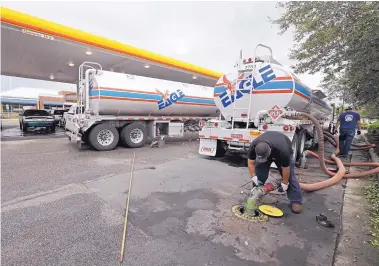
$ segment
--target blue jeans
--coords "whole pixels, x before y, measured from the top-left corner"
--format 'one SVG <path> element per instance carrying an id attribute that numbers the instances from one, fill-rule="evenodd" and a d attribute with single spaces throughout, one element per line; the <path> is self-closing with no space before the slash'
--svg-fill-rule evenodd
<path id="1" fill-rule="evenodd" d="M 300 187 L 299 183 L 295 175 L 295 163 L 291 154 L 290 169 L 289 185 L 287 191 L 287 196 L 291 203 L 296 203 L 301 204 L 302 202 L 302 191 Z M 264 184 L 267 180 L 269 175 L 269 171 L 272 161 L 269 160 L 265 163 L 255 163 L 255 169 L 258 180 Z M 282 175 L 282 170 L 280 165 L 279 165 L 275 162 L 281 175 Z"/>
<path id="2" fill-rule="evenodd" d="M 340 150 L 340 154 L 346 156 L 347 156 L 350 150 L 353 139 L 355 135 L 355 129 L 340 129 L 339 140 Z"/>

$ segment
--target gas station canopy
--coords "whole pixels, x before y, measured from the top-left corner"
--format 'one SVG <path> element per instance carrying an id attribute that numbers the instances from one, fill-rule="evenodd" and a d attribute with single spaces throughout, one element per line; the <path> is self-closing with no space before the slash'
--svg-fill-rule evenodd
<path id="1" fill-rule="evenodd" d="M 223 74 L 200 67 L 111 40 L 35 17 L 9 9 L 1 7 L 1 74 L 11 76 L 70 83 L 76 83 L 78 79 L 78 66 L 86 61 L 99 63 L 104 70 L 163 79 L 206 86 L 214 86 L 218 78 Z"/>

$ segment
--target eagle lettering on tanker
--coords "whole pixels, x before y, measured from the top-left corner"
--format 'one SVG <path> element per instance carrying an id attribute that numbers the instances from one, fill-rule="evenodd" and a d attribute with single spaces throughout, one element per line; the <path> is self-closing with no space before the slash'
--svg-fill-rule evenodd
<path id="1" fill-rule="evenodd" d="M 157 89 L 156 88 L 156 92 L 162 97 L 162 100 L 158 101 L 158 106 L 159 110 L 161 110 L 170 106 L 175 103 L 179 100 L 186 96 L 185 95 L 180 89 L 179 89 L 173 92 L 169 95 L 167 89 L 165 93 L 163 93 Z"/>
<path id="2" fill-rule="evenodd" d="M 239 83 L 239 87 L 234 96 L 234 87 L 237 81 L 233 81 L 232 83 L 227 79 L 225 75 L 222 78 L 223 83 L 219 84 L 226 86 L 226 90 L 218 96 L 224 108 L 228 107 L 230 105 L 234 102 L 235 98 L 238 99 L 242 98 L 245 94 L 249 94 L 251 86 L 256 89 L 276 78 L 276 76 L 272 69 L 270 65 L 267 65 L 259 69 L 259 74 L 262 80 L 258 82 L 255 77 L 252 80 L 252 74 L 245 78 L 241 74 L 237 79 L 244 79 Z M 228 93 L 229 90 L 230 96 Z"/>

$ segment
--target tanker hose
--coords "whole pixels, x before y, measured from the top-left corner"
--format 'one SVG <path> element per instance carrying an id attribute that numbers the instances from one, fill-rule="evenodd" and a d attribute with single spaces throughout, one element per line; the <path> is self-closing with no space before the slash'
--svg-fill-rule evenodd
<path id="1" fill-rule="evenodd" d="M 343 164 L 346 166 L 353 166 L 370 167 L 374 167 L 376 168 L 370 170 L 359 172 L 353 173 L 349 173 L 344 175 L 344 178 L 358 178 L 368 176 L 379 173 L 379 163 L 371 162 L 347 162 Z M 339 139 L 328 132 L 325 132 L 325 137 L 336 149 L 335 154 L 339 153 Z M 361 150 L 370 148 L 374 148 L 377 146 L 374 144 L 367 144 L 365 145 L 355 145 L 357 148 L 354 150 Z M 320 159 L 319 155 L 310 151 L 306 151 L 306 153 L 316 158 Z M 328 160 L 324 158 L 324 161 L 328 164 L 336 164 L 334 161 Z M 333 172 L 332 174 L 328 174 L 330 175 L 334 174 Z M 338 164 L 337 167 L 339 168 Z"/>
<path id="2" fill-rule="evenodd" d="M 325 136 L 325 137 L 333 146 L 337 148 L 337 144 L 339 144 L 339 141 L 337 137 L 332 134 L 328 132 L 324 132 Z M 352 144 L 353 148 L 350 149 L 353 150 L 360 150 L 374 148 L 377 146 L 374 144 L 366 144 L 360 145 L 356 144 Z M 336 149 L 336 154 L 340 153 L 339 152 L 339 147 L 337 151 Z"/>
<path id="3" fill-rule="evenodd" d="M 308 118 L 314 124 L 318 134 L 318 141 L 319 145 L 318 150 L 318 154 L 308 150 L 304 151 L 305 153 L 313 156 L 319 159 L 320 164 L 321 168 L 326 175 L 332 176 L 329 179 L 311 184 L 300 183 L 300 187 L 305 191 L 314 191 L 329 187 L 333 185 L 338 183 L 342 178 L 354 178 L 372 175 L 373 174 L 379 173 L 379 163 L 345 163 L 345 165 L 354 166 L 362 166 L 377 167 L 367 171 L 355 173 L 350 173 L 346 174 L 346 171 L 344 165 L 340 159 L 335 156 L 339 151 L 339 145 L 338 140 L 335 140 L 336 148 L 337 146 L 336 152 L 331 155 L 331 157 L 334 161 L 329 160 L 325 159 L 324 152 L 324 133 L 317 119 L 311 115 L 307 113 L 301 112 L 295 112 L 294 116 L 302 116 Z M 332 172 L 326 167 L 326 163 L 331 164 L 337 164 L 338 169 L 337 173 Z M 359 147 L 365 149 L 369 145 L 363 145 Z M 329 140 L 331 137 L 327 134 L 325 139 Z"/>
<path id="4" fill-rule="evenodd" d="M 276 189 L 275 185 L 271 183 L 267 183 L 267 184 L 257 187 L 253 188 L 248 196 L 244 206 L 244 213 L 248 216 L 254 216 L 255 213 L 258 207 L 258 200 L 267 193 Z"/>

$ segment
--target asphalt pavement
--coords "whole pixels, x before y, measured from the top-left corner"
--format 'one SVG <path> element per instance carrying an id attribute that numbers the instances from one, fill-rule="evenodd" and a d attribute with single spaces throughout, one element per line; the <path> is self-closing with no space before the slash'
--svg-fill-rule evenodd
<path id="1" fill-rule="evenodd" d="M 19 124 L 18 119 L 1 119 L 1 130 L 4 130 L 12 128 L 18 127 Z"/>
<path id="2" fill-rule="evenodd" d="M 240 194 L 240 186 L 249 180 L 244 156 L 229 154 L 223 159 L 208 158 L 198 155 L 198 141 L 167 142 L 165 148 L 149 148 L 133 149 L 120 148 L 107 152 L 98 152 L 86 147 L 82 150 L 62 138 L 2 142 L 2 262 L 7 265 L 118 265 L 123 225 L 125 201 L 128 189 L 132 155 L 136 152 L 136 162 L 129 218 L 124 265 L 218 265 L 331 265 L 340 224 L 344 180 L 340 184 L 317 192 L 304 194 L 303 213 L 296 215 L 289 210 L 289 203 L 285 196 L 275 196 L 278 200 L 277 206 L 283 210 L 284 216 L 280 218 L 270 218 L 268 222 L 251 223 L 235 218 L 231 212 L 231 206 L 242 202 L 244 196 Z M 316 160 L 309 158 L 308 169 L 296 171 L 301 182 L 314 182 L 326 178 L 319 168 Z M 316 223 L 315 216 L 324 212 L 336 227 L 327 229 Z M 328 153 L 333 150 L 327 145 Z"/>

